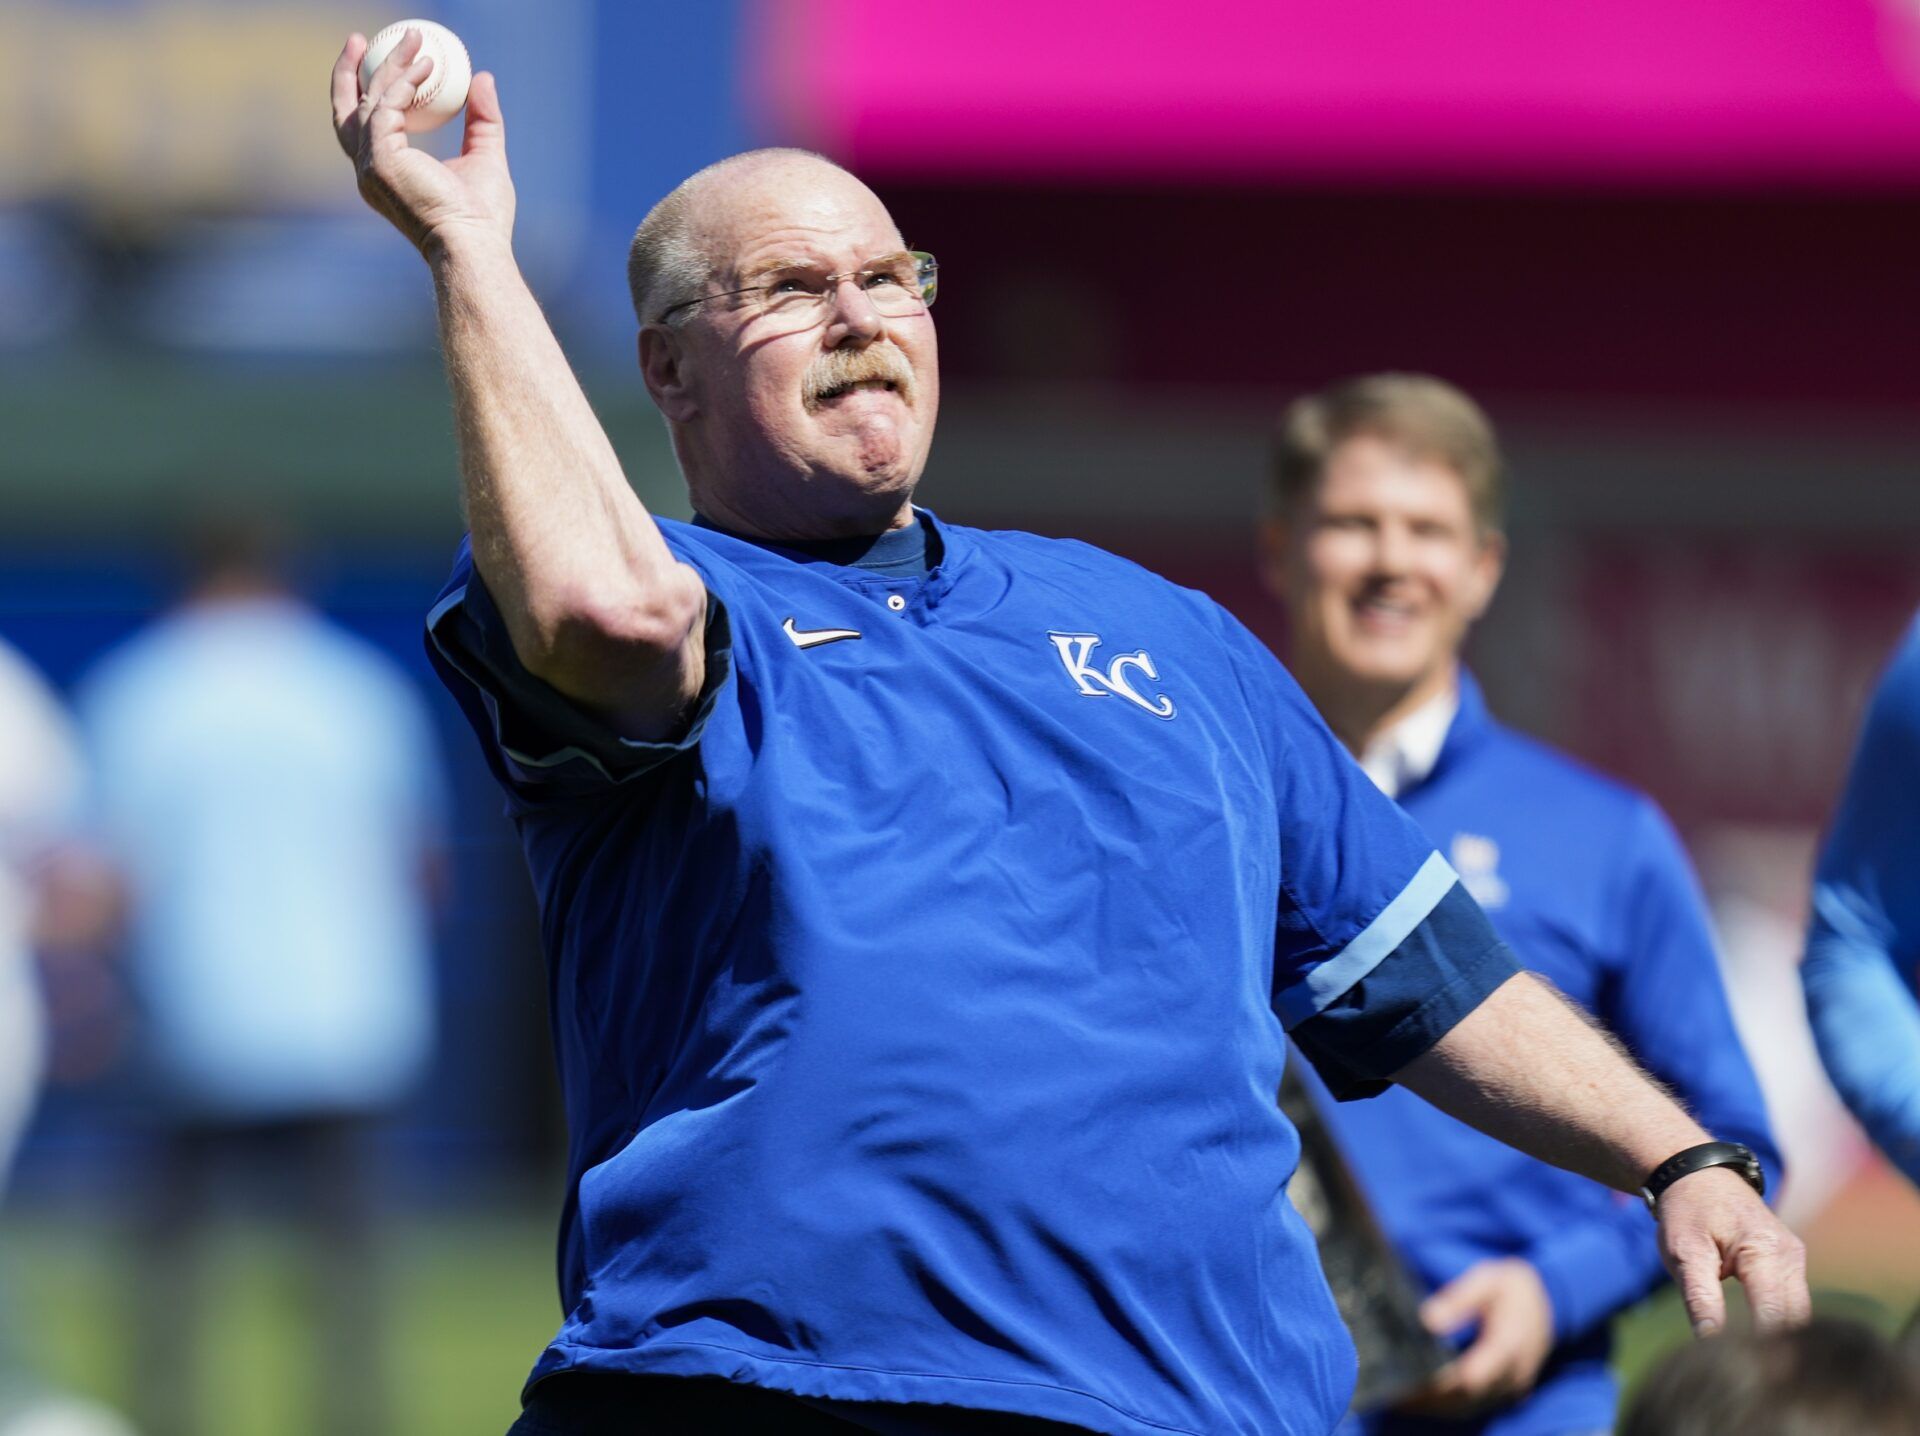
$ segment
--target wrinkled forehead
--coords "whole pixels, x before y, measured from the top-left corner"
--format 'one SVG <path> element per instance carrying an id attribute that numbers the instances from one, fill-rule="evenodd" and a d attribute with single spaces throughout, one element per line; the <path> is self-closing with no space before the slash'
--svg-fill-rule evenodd
<path id="1" fill-rule="evenodd" d="M 904 247 L 898 230 L 879 198 L 851 174 L 818 161 L 792 158 L 715 176 L 697 204 L 697 241 L 718 275 L 729 276 L 776 258 L 806 260 L 836 269 L 853 266 Z"/>

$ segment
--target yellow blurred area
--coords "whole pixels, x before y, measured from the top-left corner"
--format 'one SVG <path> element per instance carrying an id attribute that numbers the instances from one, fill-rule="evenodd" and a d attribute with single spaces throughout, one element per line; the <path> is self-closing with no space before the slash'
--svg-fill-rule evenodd
<path id="1" fill-rule="evenodd" d="M 325 123 L 327 74 L 349 31 L 374 29 L 379 14 L 362 6 L 156 3 L 87 7 L 0 0 L 0 205 L 57 199 L 119 224 L 164 220 L 176 215 L 335 206 L 343 202 L 338 158 Z"/>

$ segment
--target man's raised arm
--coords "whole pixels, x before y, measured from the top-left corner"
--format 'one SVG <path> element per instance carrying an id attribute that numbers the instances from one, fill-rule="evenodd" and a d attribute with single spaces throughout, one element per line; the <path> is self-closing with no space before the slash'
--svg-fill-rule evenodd
<path id="1" fill-rule="evenodd" d="M 1435 1106 L 1524 1152 L 1627 1192 L 1637 1192 L 1656 1167 L 1681 1150 L 1714 1140 L 1616 1046 L 1546 985 L 1524 972 L 1511 978 L 1394 1078 Z M 1705 1335 L 1725 1323 L 1721 1279 L 1735 1275 L 1744 1285 L 1757 1322 L 1764 1327 L 1805 1321 L 1809 1308 L 1802 1245 L 1736 1171 L 1717 1166 L 1680 1178 L 1658 1196 L 1656 1207 L 1662 1255 L 1680 1289 L 1695 1330 Z"/>
<path id="2" fill-rule="evenodd" d="M 443 348 L 456 419 L 465 510 L 472 533 L 475 565 L 502 613 L 522 665 L 568 697 L 604 715 L 623 736 L 654 740 L 670 733 L 703 685 L 706 592 L 697 572 L 677 561 L 622 473 L 619 462 L 514 260 L 511 243 L 515 199 L 506 157 L 503 119 L 493 75 L 482 71 L 472 79 L 461 154 L 444 163 L 407 144 L 404 109 L 431 69 L 411 31 L 361 88 L 358 75 L 367 40 L 352 34 L 332 71 L 335 134 L 355 164 L 361 195 L 423 253 L 434 275 Z"/>

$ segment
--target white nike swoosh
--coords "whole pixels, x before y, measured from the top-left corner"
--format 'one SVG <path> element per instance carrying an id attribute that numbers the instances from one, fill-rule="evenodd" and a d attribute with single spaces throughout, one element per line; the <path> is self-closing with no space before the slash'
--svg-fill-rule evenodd
<path id="1" fill-rule="evenodd" d="M 796 629 L 794 619 L 790 616 L 783 621 L 782 630 L 799 649 L 805 649 L 847 639 L 858 639 L 862 636 L 859 630 L 840 628 L 831 628 L 811 630 Z"/>

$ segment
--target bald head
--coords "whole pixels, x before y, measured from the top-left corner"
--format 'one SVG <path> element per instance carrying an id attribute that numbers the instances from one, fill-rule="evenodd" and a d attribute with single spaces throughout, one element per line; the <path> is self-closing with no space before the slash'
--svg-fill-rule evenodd
<path id="1" fill-rule="evenodd" d="M 727 258 L 727 245 L 744 211 L 777 209 L 810 188 L 855 189 L 879 202 L 856 176 L 822 155 L 796 147 L 770 147 L 743 152 L 715 162 L 691 175 L 655 205 L 636 230 L 628 254 L 628 282 L 637 319 L 641 326 L 658 321 L 662 310 L 700 293 Z"/>

